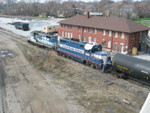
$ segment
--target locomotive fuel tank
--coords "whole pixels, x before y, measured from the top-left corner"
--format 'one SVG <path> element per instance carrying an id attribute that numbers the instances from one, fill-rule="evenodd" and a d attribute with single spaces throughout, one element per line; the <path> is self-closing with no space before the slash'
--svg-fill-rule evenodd
<path id="1" fill-rule="evenodd" d="M 113 59 L 112 66 L 113 71 L 117 71 L 118 72 L 123 73 L 128 76 L 131 76 L 137 79 L 140 79 L 146 81 L 150 83 L 150 61 L 148 61 L 134 57 L 121 54 L 116 54 Z"/>

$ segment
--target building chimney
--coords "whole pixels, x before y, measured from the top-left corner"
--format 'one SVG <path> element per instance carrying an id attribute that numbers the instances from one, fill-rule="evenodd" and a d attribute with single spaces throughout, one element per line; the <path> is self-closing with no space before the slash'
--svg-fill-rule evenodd
<path id="1" fill-rule="evenodd" d="M 86 16 L 87 19 L 90 18 L 90 13 L 91 12 L 87 11 Z"/>

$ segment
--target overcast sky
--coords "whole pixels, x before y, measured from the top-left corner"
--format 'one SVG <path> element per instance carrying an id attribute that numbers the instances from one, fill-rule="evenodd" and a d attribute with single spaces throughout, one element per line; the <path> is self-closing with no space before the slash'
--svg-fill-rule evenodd
<path id="1" fill-rule="evenodd" d="M 91 1 L 89 2 L 96 1 L 101 1 L 99 0 L 71 0 L 74 1 L 83 1 L 88 2 Z M 40 2 L 44 2 L 48 0 L 39 0 Z M 112 0 L 116 2 L 117 1 L 123 1 L 121 0 Z M 64 1 L 69 1 L 67 0 L 61 0 Z M 138 0 L 139 2 L 141 0 Z M 30 0 L 25 0 L 28 1 Z M 137 1 L 135 0 L 132 1 Z M 21 0 L 17 0 L 19 1 Z M 53 1 L 54 0 L 52 0 L 52 1 Z"/>

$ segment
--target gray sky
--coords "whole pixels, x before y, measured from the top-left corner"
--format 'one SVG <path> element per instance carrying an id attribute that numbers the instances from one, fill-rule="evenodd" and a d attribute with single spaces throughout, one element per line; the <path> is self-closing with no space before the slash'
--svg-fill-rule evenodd
<path id="1" fill-rule="evenodd" d="M 76 0 L 76 1 L 85 1 L 85 2 L 89 2 L 89 1 L 92 2 L 92 1 L 100 1 L 100 0 Z M 40 2 L 45 2 L 46 0 L 39 0 Z M 116 2 L 116 1 L 122 1 L 122 0 L 112 0 Z M 68 0 L 62 0 L 62 1 L 68 1 Z M 29 1 L 29 0 L 26 0 L 26 1 Z M 136 1 L 136 0 L 133 0 L 133 1 Z M 20 0 L 18 0 L 19 2 Z M 75 1 L 75 0 L 74 1 Z M 140 0 L 139 1 L 140 1 Z"/>

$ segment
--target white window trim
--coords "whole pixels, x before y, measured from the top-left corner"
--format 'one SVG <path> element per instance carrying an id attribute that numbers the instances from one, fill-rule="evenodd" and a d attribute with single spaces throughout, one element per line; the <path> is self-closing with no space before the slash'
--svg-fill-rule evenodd
<path id="1" fill-rule="evenodd" d="M 111 48 L 111 41 L 109 40 L 107 44 L 107 47 L 110 48 Z M 110 46 L 109 44 L 110 42 Z"/>
<path id="2" fill-rule="evenodd" d="M 109 37 L 113 36 L 112 35 L 112 31 L 109 31 Z"/>
<path id="3" fill-rule="evenodd" d="M 67 34 L 69 33 L 65 32 L 65 36 L 67 39 Z"/>
<path id="4" fill-rule="evenodd" d="M 68 31 L 68 38 L 70 38 L 70 33 Z"/>
<path id="5" fill-rule="evenodd" d="M 78 27 L 78 31 L 81 31 L 81 27 L 79 25 Z"/>
<path id="6" fill-rule="evenodd" d="M 84 42 L 86 42 L 86 36 L 84 36 Z"/>
<path id="7" fill-rule="evenodd" d="M 121 39 L 124 39 L 125 37 L 125 33 L 122 33 L 121 35 Z"/>
<path id="8" fill-rule="evenodd" d="M 97 42 L 97 38 L 95 36 L 94 41 L 96 44 Z"/>
<path id="9" fill-rule="evenodd" d="M 90 37 L 88 37 L 88 42 L 91 43 L 92 42 L 92 38 Z"/>
<path id="10" fill-rule="evenodd" d="M 124 51 L 124 43 L 120 43 L 120 47 L 123 46 L 123 53 Z M 121 48 L 119 48 L 121 53 L 122 53 Z"/>
<path id="11" fill-rule="evenodd" d="M 64 31 L 62 31 L 62 37 L 64 37 Z"/>
<path id="12" fill-rule="evenodd" d="M 87 32 L 87 28 L 84 28 L 84 32 Z"/>
<path id="13" fill-rule="evenodd" d="M 94 32 L 94 34 L 97 34 L 97 29 L 95 27 Z"/>
<path id="14" fill-rule="evenodd" d="M 81 35 L 78 35 L 78 38 L 80 42 L 81 40 Z"/>
<path id="15" fill-rule="evenodd" d="M 91 33 L 92 29 L 91 31 L 91 28 L 88 28 L 88 32 Z"/>
<path id="16" fill-rule="evenodd" d="M 103 30 L 103 34 L 105 37 L 106 33 L 106 30 Z"/>
<path id="17" fill-rule="evenodd" d="M 73 33 L 70 33 L 70 38 L 73 38 Z"/>
<path id="18" fill-rule="evenodd" d="M 118 32 L 115 32 L 115 38 L 118 38 Z"/>

